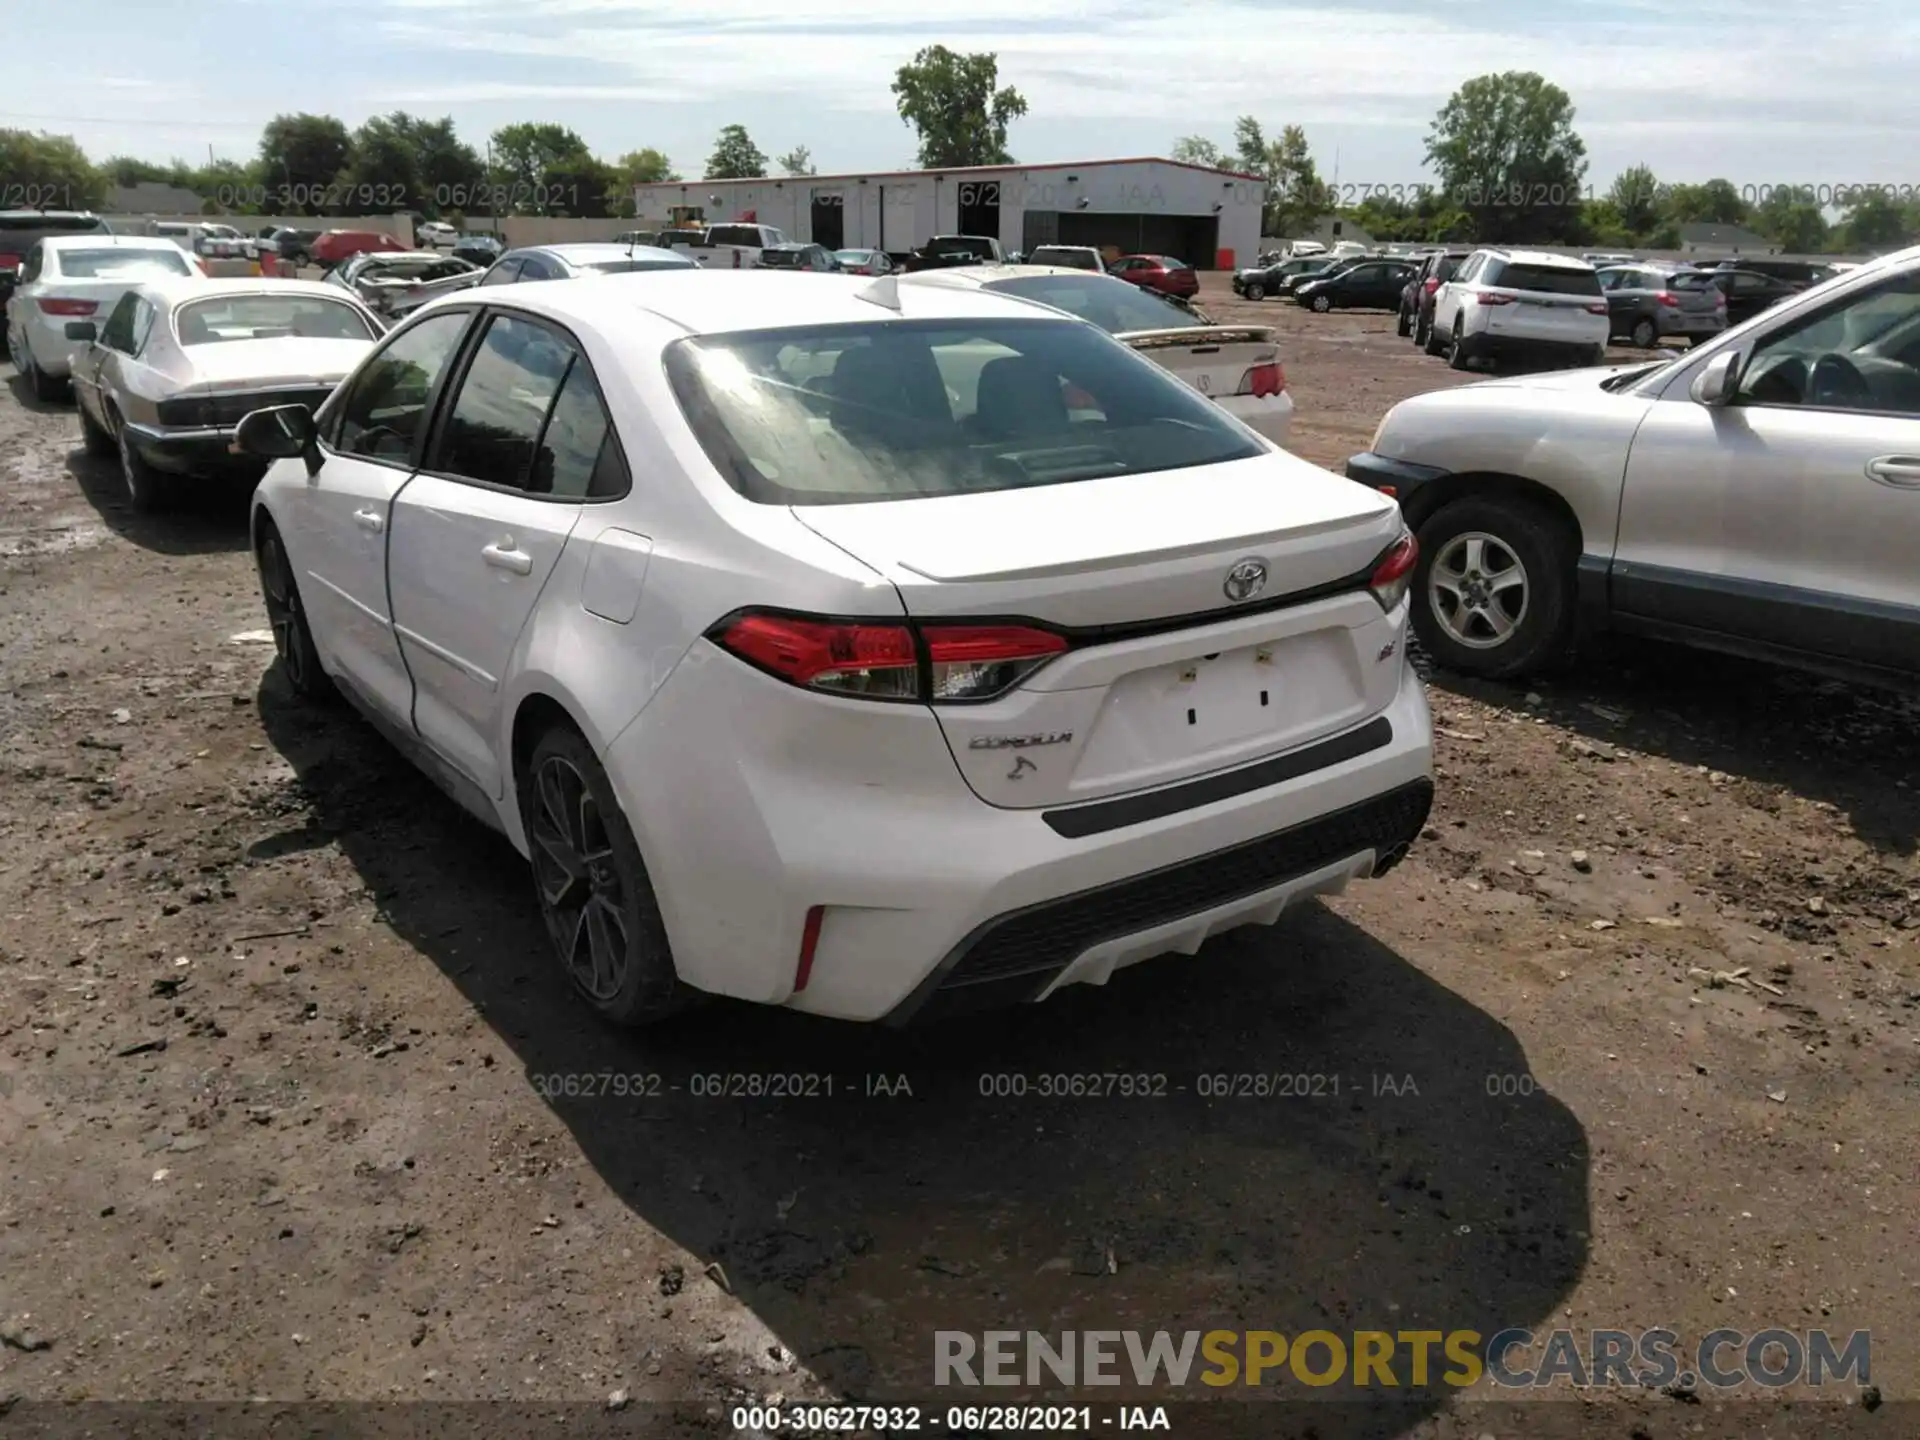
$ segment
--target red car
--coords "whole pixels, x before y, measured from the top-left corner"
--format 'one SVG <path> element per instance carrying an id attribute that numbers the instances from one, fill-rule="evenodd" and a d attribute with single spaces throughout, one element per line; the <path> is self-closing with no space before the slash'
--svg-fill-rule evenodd
<path id="1" fill-rule="evenodd" d="M 359 254 L 412 250 L 412 247 L 389 235 L 379 232 L 334 229 L 322 232 L 309 245 L 309 254 L 313 262 L 325 268 L 331 268 Z"/>
<path id="2" fill-rule="evenodd" d="M 1197 295 L 1199 288 L 1197 274 L 1191 266 L 1180 260 L 1162 256 L 1135 255 L 1122 257 L 1109 266 L 1109 273 L 1124 280 L 1161 293 L 1188 299 Z"/>

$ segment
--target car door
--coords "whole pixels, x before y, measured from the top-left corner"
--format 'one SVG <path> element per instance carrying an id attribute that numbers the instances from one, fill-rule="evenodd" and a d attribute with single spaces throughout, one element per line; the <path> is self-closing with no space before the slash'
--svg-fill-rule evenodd
<path id="1" fill-rule="evenodd" d="M 106 397 L 111 393 L 107 386 L 115 369 L 116 345 L 131 348 L 135 330 L 134 321 L 138 306 L 142 303 L 136 291 L 123 294 L 98 329 L 94 342 L 75 357 L 71 377 L 77 407 L 87 412 L 101 428 L 111 434 L 115 426 L 108 415 Z"/>
<path id="2" fill-rule="evenodd" d="M 509 774 L 495 747 L 501 724 L 502 689 L 517 642 L 585 504 L 588 477 L 574 458 L 556 455 L 548 436 L 550 416 L 566 431 L 582 396 L 600 405 L 591 369 L 572 338 L 542 320 L 510 310 L 490 311 L 446 406 L 421 474 L 401 494 L 395 507 L 390 555 L 394 623 L 415 686 L 413 724 L 423 741 L 490 796 L 501 797 Z"/>
<path id="3" fill-rule="evenodd" d="M 1714 408 L 1692 401 L 1687 388 L 1700 365 L 1685 367 L 1651 408 L 1630 449 L 1611 593 L 1613 608 L 1627 618 L 1725 636 L 1760 650 L 1773 647 L 1911 676 L 1920 673 L 1920 582 L 1912 558 L 1920 544 L 1920 267 L 1910 267 L 1810 312 L 1783 319 L 1754 338 L 1733 404 Z"/>
<path id="4" fill-rule="evenodd" d="M 419 465 L 433 408 L 476 312 L 465 308 L 439 312 L 394 330 L 344 384 L 320 414 L 319 466 L 299 486 L 279 490 L 276 509 L 316 642 L 329 660 L 329 670 L 388 721 L 404 728 L 409 724 L 413 689 L 394 630 L 388 586 L 388 534 L 393 503 Z"/>
<path id="5" fill-rule="evenodd" d="M 1466 259 L 1448 280 L 1438 288 L 1435 298 L 1432 329 L 1437 336 L 1450 338 L 1458 321 L 1462 294 L 1473 282 L 1483 267 L 1486 259 L 1484 252 L 1475 252 Z"/>

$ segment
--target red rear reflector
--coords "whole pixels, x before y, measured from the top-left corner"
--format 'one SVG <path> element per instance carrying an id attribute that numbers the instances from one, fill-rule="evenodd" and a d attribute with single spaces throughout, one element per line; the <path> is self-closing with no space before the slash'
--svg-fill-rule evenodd
<path id="1" fill-rule="evenodd" d="M 1240 383 L 1238 394 L 1259 397 L 1278 395 L 1285 390 L 1284 368 L 1277 362 L 1252 366 L 1245 373 Z"/>
<path id="2" fill-rule="evenodd" d="M 809 980 L 822 924 L 825 906 L 816 905 L 809 908 L 806 914 L 793 988 L 796 993 L 805 989 Z"/>
<path id="3" fill-rule="evenodd" d="M 1397 501 L 1397 487 L 1390 485 L 1380 485 L 1375 487 L 1377 492 L 1389 498 L 1395 498 Z"/>
<path id="4" fill-rule="evenodd" d="M 1401 536 L 1380 559 L 1368 583 L 1369 588 L 1384 610 L 1392 611 L 1406 595 L 1419 555 L 1417 541 L 1411 532 Z"/>
<path id="5" fill-rule="evenodd" d="M 36 302 L 44 313 L 51 315 L 81 317 L 93 315 L 99 306 L 97 301 L 56 297 L 43 297 Z"/>
<path id="6" fill-rule="evenodd" d="M 1498 306 L 1513 303 L 1514 297 L 1490 292 L 1481 292 L 1476 295 L 1477 303 L 1488 306 Z"/>

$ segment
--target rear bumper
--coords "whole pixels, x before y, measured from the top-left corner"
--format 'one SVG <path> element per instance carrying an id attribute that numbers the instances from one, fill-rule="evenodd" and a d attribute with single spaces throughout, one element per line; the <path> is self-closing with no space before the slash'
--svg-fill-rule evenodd
<path id="1" fill-rule="evenodd" d="M 1068 984 L 1102 983 L 1118 968 L 1168 952 L 1193 953 L 1211 934 L 1246 923 L 1269 923 L 1302 896 L 1334 892 L 1395 862 L 1423 825 L 1431 789 L 1431 723 L 1421 683 L 1405 665 L 1392 701 L 1363 739 L 1306 756 L 1298 767 L 1222 772 L 1201 792 L 1172 785 L 1114 802 L 1015 810 L 982 803 L 962 779 L 936 719 L 928 709 L 821 701 L 819 725 L 795 720 L 785 687 L 703 643 L 683 659 L 639 719 L 608 746 L 605 765 L 641 841 L 681 977 L 695 987 L 843 1019 L 900 1021 L 1049 996 Z M 799 948 L 810 908 L 823 912 L 807 987 L 794 990 Z M 1272 782 L 1236 790 L 1240 779 Z"/>
<path id="2" fill-rule="evenodd" d="M 172 474 L 256 480 L 264 474 L 268 463 L 256 457 L 233 454 L 230 447 L 234 433 L 232 429 L 163 427 L 128 423 L 124 427 L 134 449 L 149 466 Z"/>
<path id="3" fill-rule="evenodd" d="M 1277 395 L 1256 397 L 1252 395 L 1219 397 L 1217 403 L 1229 413 L 1275 444 L 1284 447 L 1295 407 L 1291 396 L 1284 391 Z"/>
<path id="4" fill-rule="evenodd" d="M 1609 337 L 1603 333 L 1608 327 L 1602 323 L 1593 335 L 1585 337 L 1535 337 L 1522 334 L 1490 332 L 1469 333 L 1462 339 L 1468 353 L 1475 358 L 1523 358 L 1550 357 L 1586 358 L 1605 348 Z"/>
<path id="5" fill-rule="evenodd" d="M 87 347 L 86 342 L 70 340 L 65 336 L 65 325 L 74 317 L 49 317 L 26 301 L 29 314 L 22 328 L 22 340 L 30 346 L 34 362 L 41 371 L 51 377 L 63 379 L 70 377 L 75 360 Z M 101 323 L 103 317 L 94 316 L 95 324 Z"/>

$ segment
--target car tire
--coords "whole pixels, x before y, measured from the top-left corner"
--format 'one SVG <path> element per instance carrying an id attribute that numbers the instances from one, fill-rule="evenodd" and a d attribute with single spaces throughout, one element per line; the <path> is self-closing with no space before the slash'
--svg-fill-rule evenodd
<path id="1" fill-rule="evenodd" d="M 116 440 L 123 480 L 132 509 L 143 514 L 154 514 L 169 508 L 175 498 L 173 477 L 149 465 L 134 446 L 126 425 L 118 424 Z"/>
<path id="2" fill-rule="evenodd" d="M 1262 301 L 1265 297 L 1265 286 L 1259 282 L 1250 282 L 1244 288 L 1244 297 L 1250 301 Z"/>
<path id="3" fill-rule="evenodd" d="M 1422 348 L 1425 354 L 1437 357 L 1445 353 L 1447 345 L 1439 333 L 1435 324 L 1429 322 Z"/>
<path id="4" fill-rule="evenodd" d="M 1447 356 L 1449 367 L 1460 372 L 1468 370 L 1474 358 L 1466 338 L 1456 331 L 1450 339 L 1447 350 Z"/>
<path id="5" fill-rule="evenodd" d="M 1573 628 L 1574 575 L 1578 546 L 1565 524 L 1536 503 L 1484 495 L 1469 495 L 1445 505 L 1420 525 L 1417 533 L 1420 552 L 1411 590 L 1413 627 L 1422 645 L 1439 664 L 1457 672 L 1489 678 L 1510 678 L 1546 669 L 1566 654 Z"/>
<path id="6" fill-rule="evenodd" d="M 1397 317 L 1397 335 L 1401 338 L 1406 338 L 1412 333 L 1413 325 L 1411 318 L 1403 306 Z"/>
<path id="7" fill-rule="evenodd" d="M 1630 339 L 1635 346 L 1644 349 L 1656 348 L 1660 339 L 1658 328 L 1650 318 L 1643 316 L 1634 322 L 1630 331 Z"/>
<path id="8" fill-rule="evenodd" d="M 1584 361 L 1585 366 L 1589 368 L 1598 368 L 1606 366 L 1606 355 L 1607 347 L 1603 344 L 1592 348 L 1587 354 Z"/>
<path id="9" fill-rule="evenodd" d="M 1312 297 L 1311 308 L 1315 313 L 1322 314 L 1328 313 L 1332 307 L 1331 297 L 1323 294 Z"/>
<path id="10" fill-rule="evenodd" d="M 116 453 L 117 445 L 114 435 L 95 421 L 84 404 L 78 404 L 78 410 L 83 442 L 86 452 L 92 455 L 106 457 Z"/>
<path id="11" fill-rule="evenodd" d="M 686 1008 L 696 993 L 679 981 L 658 903 L 637 844 L 606 773 L 583 736 L 569 724 L 555 724 L 538 738 L 518 779 L 517 792 L 539 907 L 559 962 L 575 992 L 605 1020 L 627 1028 L 654 1024 Z"/>
<path id="12" fill-rule="evenodd" d="M 21 347 L 26 363 L 25 372 L 31 392 L 36 399 L 43 402 L 57 402 L 64 398 L 67 392 L 67 381 L 48 375 L 39 365 L 23 335 Z"/>
<path id="13" fill-rule="evenodd" d="M 328 704 L 337 699 L 338 691 L 321 664 L 292 566 L 283 542 L 271 520 L 262 519 L 255 548 L 256 567 L 282 673 L 297 696 L 317 704 Z"/>

